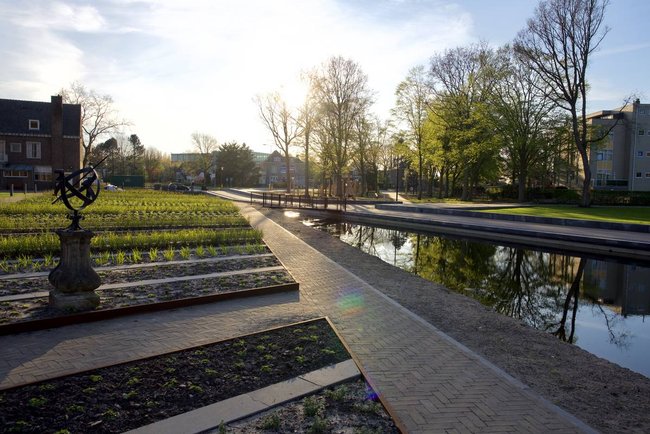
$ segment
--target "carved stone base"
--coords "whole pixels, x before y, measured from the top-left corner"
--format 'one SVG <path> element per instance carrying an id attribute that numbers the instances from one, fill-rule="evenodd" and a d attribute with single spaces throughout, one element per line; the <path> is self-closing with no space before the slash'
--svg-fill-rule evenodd
<path id="1" fill-rule="evenodd" d="M 56 290 L 51 290 L 49 296 L 49 304 L 52 308 L 68 312 L 74 312 L 92 310 L 96 308 L 100 303 L 100 298 L 94 291 L 90 291 L 71 293 L 60 292 Z"/>
<path id="2" fill-rule="evenodd" d="M 57 230 L 61 243 L 61 257 L 58 266 L 50 272 L 48 279 L 55 289 L 50 292 L 50 306 L 59 309 L 74 310 L 78 311 L 92 309 L 99 305 L 99 297 L 93 291 L 101 285 L 101 279 L 92 267 L 90 259 L 90 241 L 94 233 L 87 230 L 66 230 Z"/>

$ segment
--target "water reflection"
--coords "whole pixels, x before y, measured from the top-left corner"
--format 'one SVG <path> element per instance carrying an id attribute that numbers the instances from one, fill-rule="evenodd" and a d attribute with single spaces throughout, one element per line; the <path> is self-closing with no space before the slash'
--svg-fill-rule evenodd
<path id="1" fill-rule="evenodd" d="M 516 318 L 533 327 L 547 331 L 564 341 L 577 344 L 586 350 L 650 377 L 650 327 L 644 320 L 650 309 L 650 267 L 582 258 L 568 255 L 459 239 L 442 237 L 347 223 L 309 222 L 354 246 L 387 262 L 476 299 L 500 313 Z"/>

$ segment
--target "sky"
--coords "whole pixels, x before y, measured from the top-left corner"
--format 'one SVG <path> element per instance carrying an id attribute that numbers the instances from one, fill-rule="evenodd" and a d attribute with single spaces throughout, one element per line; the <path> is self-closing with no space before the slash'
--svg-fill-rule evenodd
<path id="1" fill-rule="evenodd" d="M 139 136 L 143 144 L 171 154 L 192 151 L 191 134 L 197 132 L 213 135 L 219 142 L 242 141 L 255 151 L 272 152 L 272 137 L 261 122 L 254 96 L 278 90 L 291 102 L 299 102 L 302 92 L 301 73 L 314 69 L 333 56 L 349 57 L 360 65 L 376 98 L 372 109 L 381 119 L 387 119 L 395 100 L 394 91 L 412 66 L 428 64 L 432 56 L 454 47 L 484 41 L 495 47 L 512 41 L 533 14 L 537 1 L 527 0 L 93 0 L 0 0 L 0 98 L 45 101 L 76 80 L 99 93 L 111 95 L 120 116 L 131 123 L 122 132 Z M 588 111 L 616 108 L 632 93 L 646 102 L 650 97 L 650 32 L 646 31 L 650 12 L 649 0 L 611 0 L 604 20 L 610 29 L 589 67 Z"/>

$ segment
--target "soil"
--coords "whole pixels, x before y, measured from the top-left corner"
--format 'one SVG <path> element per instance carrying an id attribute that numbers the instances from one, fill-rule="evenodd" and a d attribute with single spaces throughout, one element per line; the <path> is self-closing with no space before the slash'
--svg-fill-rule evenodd
<path id="1" fill-rule="evenodd" d="M 644 376 L 599 358 L 575 346 L 561 341 L 550 334 L 529 327 L 514 319 L 500 315 L 490 310 L 471 298 L 457 294 L 439 285 L 402 270 L 364 253 L 332 236 L 301 224 L 302 217 L 287 217 L 282 210 L 260 209 L 261 212 L 336 262 L 467 347 L 479 354 L 544 397 L 598 430 L 609 433 L 650 432 L 650 379 Z"/>
<path id="2" fill-rule="evenodd" d="M 146 359 L 94 370 L 7 390 L 0 391 L 0 433 L 17 432 L 40 433 L 67 430 L 72 433 L 94 432 L 103 433 L 122 432 L 276 383 L 350 358 L 334 332 L 325 320 L 318 320 Z M 389 426 L 393 423 L 372 403 L 372 410 L 365 413 L 381 420 Z M 355 405 L 346 399 L 340 406 Z M 358 405 L 369 405 L 362 402 L 356 401 Z"/>

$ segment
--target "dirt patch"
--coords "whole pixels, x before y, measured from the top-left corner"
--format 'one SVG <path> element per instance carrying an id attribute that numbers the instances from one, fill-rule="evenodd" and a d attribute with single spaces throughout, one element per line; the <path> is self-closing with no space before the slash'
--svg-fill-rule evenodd
<path id="1" fill-rule="evenodd" d="M 287 218 L 282 211 L 261 209 L 261 212 L 339 264 L 466 346 L 481 355 L 549 400 L 595 428 L 604 432 L 650 432 L 650 379 L 644 376 L 599 358 L 575 346 L 562 342 L 551 335 L 528 327 L 516 320 L 498 314 L 486 308 L 476 301 L 388 264 L 375 257 L 366 254 L 325 233 L 303 225 L 298 218 Z"/>

